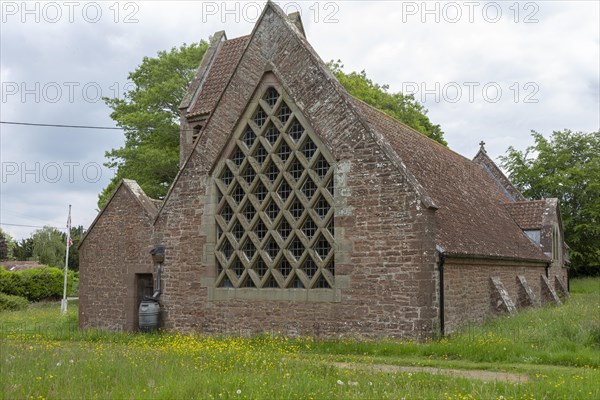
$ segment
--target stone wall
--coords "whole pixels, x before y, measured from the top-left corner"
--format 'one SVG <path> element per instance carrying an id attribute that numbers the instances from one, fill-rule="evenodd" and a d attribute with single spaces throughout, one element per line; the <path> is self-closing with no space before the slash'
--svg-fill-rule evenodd
<path id="1" fill-rule="evenodd" d="M 174 329 L 189 329 L 210 332 L 242 332 L 275 331 L 321 336 L 355 335 L 377 337 L 430 336 L 437 319 L 437 294 L 435 289 L 434 212 L 423 207 L 417 194 L 402 172 L 384 153 L 372 134 L 355 115 L 351 105 L 342 97 L 339 85 L 328 71 L 324 71 L 298 36 L 291 33 L 286 26 L 276 27 L 261 24 L 221 100 L 226 106 L 218 106 L 208 121 L 203 136 L 175 185 L 156 224 L 154 241 L 163 241 L 167 248 L 164 278 L 165 288 L 162 298 L 165 326 Z M 219 160 L 238 119 L 251 99 L 254 90 L 247 90 L 258 86 L 267 70 L 279 79 L 310 125 L 333 156 L 338 169 L 345 168 L 343 183 L 337 178 L 335 187 L 336 284 L 341 296 L 335 301 L 274 301 L 259 297 L 255 300 L 237 300 L 234 293 L 229 300 L 209 300 L 209 292 L 216 273 L 213 263 L 214 251 L 206 219 L 214 218 L 205 206 L 211 197 L 211 169 Z M 267 15 L 272 24 L 285 23 L 274 15 Z"/>
<path id="2" fill-rule="evenodd" d="M 112 198 L 79 248 L 80 262 L 80 281 L 79 324 L 81 328 L 91 327 L 112 330 L 132 330 L 137 328 L 136 273 L 153 273 L 153 266 L 149 251 L 152 247 L 151 237 L 152 227 L 152 219 L 125 184 L 121 184 Z"/>
<path id="3" fill-rule="evenodd" d="M 489 316 L 496 314 L 493 300 L 498 298 L 497 294 L 493 292 L 493 287 L 490 283 L 492 277 L 499 279 L 517 308 L 526 304 L 523 300 L 519 304 L 519 299 L 523 299 L 522 286 L 519 281 L 518 276 L 524 277 L 536 300 L 536 304 L 540 303 L 541 296 L 540 275 L 545 275 L 545 263 L 532 263 L 453 258 L 448 257 L 444 265 L 444 292 L 445 330 L 447 334 L 470 324 L 480 324 Z"/>

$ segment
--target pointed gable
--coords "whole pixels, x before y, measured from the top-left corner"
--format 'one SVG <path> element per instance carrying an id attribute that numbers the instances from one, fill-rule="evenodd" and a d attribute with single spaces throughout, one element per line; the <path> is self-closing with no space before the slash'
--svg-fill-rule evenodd
<path id="1" fill-rule="evenodd" d="M 496 164 L 488 155 L 484 147 L 483 141 L 479 151 L 473 159 L 473 161 L 482 167 L 505 196 L 509 202 L 526 201 L 526 198 L 521 193 L 510 181 L 504 174 Z"/>
<path id="2" fill-rule="evenodd" d="M 507 199 L 492 178 L 479 164 L 463 157 L 349 95 L 315 52 L 297 26 L 274 3 L 268 2 L 251 35 L 239 39 L 238 44 L 222 54 L 222 61 L 232 72 L 228 79 L 220 75 L 215 89 L 227 80 L 203 129 L 210 134 L 194 144 L 194 164 L 200 166 L 214 165 L 228 142 L 246 106 L 256 91 L 265 72 L 273 73 L 304 115 L 315 133 L 336 159 L 342 159 L 366 140 L 375 142 L 383 155 L 404 174 L 425 207 L 437 210 L 438 230 L 435 241 L 448 252 L 459 255 L 474 255 L 541 260 L 546 258 L 525 236 L 502 205 Z M 203 151 L 195 151 L 200 145 Z"/>
<path id="3" fill-rule="evenodd" d="M 78 246 L 81 247 L 86 239 L 91 233 L 96 225 L 102 218 L 107 209 L 114 207 L 120 207 L 120 204 L 112 204 L 116 201 L 119 194 L 130 198 L 132 197 L 141 209 L 143 217 L 149 221 L 153 220 L 157 216 L 159 204 L 159 201 L 149 198 L 135 180 L 122 179 L 118 186 L 113 192 L 106 204 L 96 217 L 82 238 Z M 133 213 L 135 211 L 130 209 L 128 210 Z"/>
<path id="4" fill-rule="evenodd" d="M 341 158 L 341 154 L 351 152 L 353 147 L 363 145 L 355 139 L 359 136 L 374 142 L 381 148 L 379 152 L 389 159 L 407 178 L 418 194 L 421 201 L 425 207 L 435 208 L 435 204 L 382 137 L 371 129 L 360 117 L 350 97 L 308 42 L 305 37 L 298 18 L 286 16 L 280 8 L 272 2 L 268 2 L 245 46 L 239 45 L 231 48 L 232 52 L 223 53 L 222 63 L 235 67 L 220 94 L 215 106 L 209 113 L 202 132 L 207 132 L 211 121 L 218 120 L 217 127 L 213 124 L 209 138 L 204 138 L 202 151 L 198 163 L 204 165 L 214 162 L 216 156 L 212 152 L 213 146 L 206 143 L 220 142 L 222 138 L 230 137 L 234 125 L 241 114 L 246 103 L 257 89 L 260 79 L 266 71 L 274 73 L 290 97 L 297 100 L 297 105 L 306 117 L 316 133 L 337 159 Z M 192 147 L 197 148 L 198 142 Z M 226 78 L 218 81 L 225 82 Z"/>

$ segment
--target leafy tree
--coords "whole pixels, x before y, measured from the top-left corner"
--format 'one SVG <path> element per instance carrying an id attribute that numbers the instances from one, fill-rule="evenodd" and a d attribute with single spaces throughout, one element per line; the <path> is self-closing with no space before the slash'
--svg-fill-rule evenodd
<path id="1" fill-rule="evenodd" d="M 156 58 L 145 57 L 136 70 L 128 75 L 134 87 L 130 90 L 124 93 L 124 99 L 115 99 L 104 98 L 105 103 L 113 110 L 111 117 L 125 132 L 125 146 L 118 149 L 113 149 L 105 154 L 109 161 L 104 165 L 116 170 L 116 175 L 99 196 L 98 207 L 103 207 L 122 178 L 135 179 L 150 197 L 157 198 L 163 197 L 177 174 L 179 165 L 179 106 L 196 71 L 207 46 L 207 42 L 203 41 L 198 44 L 184 45 L 178 48 L 173 48 L 169 51 L 161 51 Z"/>
<path id="2" fill-rule="evenodd" d="M 33 256 L 33 240 L 30 236 L 29 238 L 23 239 L 19 242 L 15 244 L 13 251 L 13 257 L 17 260 L 21 261 L 25 261 L 30 260 Z"/>
<path id="3" fill-rule="evenodd" d="M 443 145 L 447 145 L 440 126 L 432 124 L 427 116 L 427 110 L 419 103 L 415 99 L 413 95 L 405 95 L 401 92 L 395 93 L 388 93 L 389 85 L 380 85 L 371 81 L 367 76 L 365 71 L 346 73 L 342 71 L 343 66 L 339 59 L 337 62 L 331 61 L 327 64 L 338 80 L 346 89 L 351 95 L 384 112 Z"/>
<path id="4" fill-rule="evenodd" d="M 584 133 L 564 130 L 554 132 L 548 140 L 542 134 L 532 131 L 535 144 L 528 147 L 523 153 L 509 146 L 506 156 L 500 157 L 502 167 L 506 169 L 513 183 L 527 198 L 538 199 L 555 197 L 559 199 L 565 234 L 565 241 L 569 245 L 572 271 L 577 275 L 600 275 L 600 132 Z"/>
<path id="5" fill-rule="evenodd" d="M 45 227 L 34 232 L 32 236 L 33 244 L 33 256 L 38 259 L 40 263 L 54 267 L 64 267 L 66 246 L 66 238 L 64 234 L 57 229 L 52 227 Z"/>
<path id="6" fill-rule="evenodd" d="M 71 233 L 71 238 L 73 243 L 69 250 L 69 258 L 68 265 L 69 269 L 77 271 L 79 270 L 79 259 L 78 246 L 81 239 L 84 233 L 84 227 L 80 225 L 72 228 Z M 66 234 L 62 234 L 65 235 L 65 241 L 66 239 Z"/>
<path id="7" fill-rule="evenodd" d="M 0 261 L 2 261 L 8 259 L 8 244 L 3 232 L 0 232 Z"/>
<path id="8" fill-rule="evenodd" d="M 5 260 L 9 260 L 13 258 L 13 252 L 15 244 L 14 240 L 11 235 L 5 232 L 0 228 L 0 261 Z"/>

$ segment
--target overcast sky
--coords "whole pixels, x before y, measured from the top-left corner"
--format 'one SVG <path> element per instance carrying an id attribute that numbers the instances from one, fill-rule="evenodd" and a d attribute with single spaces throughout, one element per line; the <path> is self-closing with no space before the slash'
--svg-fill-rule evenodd
<path id="1" fill-rule="evenodd" d="M 287 13 L 300 10 L 308 39 L 324 61 L 341 59 L 347 72 L 365 70 L 372 81 L 389 84 L 391 91 L 411 92 L 428 108 L 431 121 L 442 126 L 450 148 L 471 159 L 476 153 L 482 139 L 493 158 L 505 153 L 509 145 L 521 150 L 532 144 L 530 129 L 548 136 L 554 130 L 598 131 L 599 127 L 600 44 L 598 1 L 469 2 L 353 1 L 278 2 Z M 127 85 L 127 74 L 135 69 L 144 56 L 154 56 L 158 51 L 208 38 L 216 31 L 225 30 L 229 38 L 249 34 L 265 2 L 156 1 L 106 2 L 69 1 L 43 2 L 1 1 L 0 74 L 1 83 L 0 120 L 33 123 L 105 126 L 115 126 L 100 96 L 121 96 Z M 50 128 L 0 124 L 0 150 L 2 173 L 0 184 L 0 227 L 18 239 L 29 236 L 39 225 L 65 226 L 69 204 L 73 204 L 73 224 L 88 227 L 97 214 L 97 196 L 114 174 L 104 166 L 104 152 L 123 145 L 122 131 L 113 130 Z"/>

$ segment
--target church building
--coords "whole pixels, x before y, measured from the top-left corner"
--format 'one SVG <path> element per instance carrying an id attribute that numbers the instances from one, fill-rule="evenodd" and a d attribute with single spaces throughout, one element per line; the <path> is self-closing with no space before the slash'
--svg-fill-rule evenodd
<path id="1" fill-rule="evenodd" d="M 529 201 L 515 188 L 487 154 L 483 143 L 474 159 L 468 159 L 348 94 L 308 42 L 299 14 L 285 15 L 277 5 L 268 2 L 250 35 L 229 39 L 224 32 L 216 32 L 181 105 L 180 170 L 164 200 L 149 199 L 135 181 L 123 180 L 90 227 L 80 245 L 80 327 L 119 330 L 138 330 L 138 308 L 145 296 L 155 296 L 160 306 L 160 325 L 167 330 L 246 335 L 267 332 L 320 337 L 425 338 L 451 332 L 495 314 L 515 312 L 522 307 L 561 302 L 568 294 L 567 261 L 558 200 Z M 164 261 L 150 255 L 164 245 Z"/>

